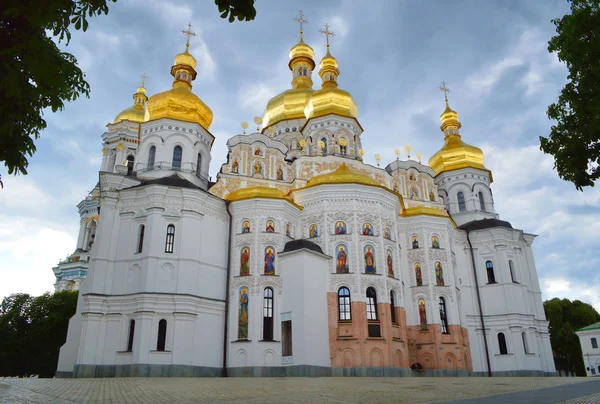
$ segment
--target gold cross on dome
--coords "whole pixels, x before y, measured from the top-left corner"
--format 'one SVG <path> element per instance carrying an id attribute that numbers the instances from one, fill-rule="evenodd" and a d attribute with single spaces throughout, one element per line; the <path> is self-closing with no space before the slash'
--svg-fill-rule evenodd
<path id="1" fill-rule="evenodd" d="M 148 78 L 148 77 L 145 72 L 140 76 L 142 79 L 142 81 L 141 86 L 143 87 L 145 83 L 145 79 Z"/>
<path id="2" fill-rule="evenodd" d="M 450 93 L 450 89 L 446 87 L 446 84 L 443 80 L 440 87 L 438 88 L 443 92 L 444 92 L 445 97 L 445 101 L 448 101 L 447 94 Z"/>
<path id="3" fill-rule="evenodd" d="M 329 31 L 329 25 L 327 24 L 325 24 L 325 30 L 321 29 L 320 28 L 319 32 L 326 35 L 327 49 L 329 49 L 329 36 L 335 36 L 335 33 L 331 31 Z"/>
<path id="4" fill-rule="evenodd" d="M 189 29 L 180 31 L 185 35 L 187 36 L 186 48 L 186 52 L 188 50 L 189 46 L 190 37 L 196 36 L 196 33 L 192 31 L 191 30 L 192 26 L 191 22 L 189 23 L 188 24 L 188 28 Z"/>
<path id="5" fill-rule="evenodd" d="M 303 11 L 301 10 L 299 10 L 299 17 L 294 18 L 294 21 L 298 22 L 300 25 L 300 36 L 302 40 L 303 28 L 303 24 L 307 24 L 309 23 L 308 20 L 303 19 Z"/>

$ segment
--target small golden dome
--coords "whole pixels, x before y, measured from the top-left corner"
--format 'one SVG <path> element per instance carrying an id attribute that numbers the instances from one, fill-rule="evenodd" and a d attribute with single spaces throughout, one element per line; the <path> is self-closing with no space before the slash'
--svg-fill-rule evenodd
<path id="1" fill-rule="evenodd" d="M 352 170 L 343 162 L 337 169 L 331 172 L 313 177 L 307 182 L 306 187 L 329 184 L 357 184 L 381 187 L 381 183 L 366 174 Z"/>
<path id="2" fill-rule="evenodd" d="M 292 62 L 295 58 L 303 57 L 309 59 L 313 62 L 313 69 L 314 67 L 314 49 L 304 42 L 302 38 L 301 38 L 298 44 L 292 47 L 289 54 L 290 60 L 290 69 Z"/>
<path id="3" fill-rule="evenodd" d="M 291 203 L 295 206 L 301 209 L 302 207 L 294 202 L 291 197 L 276 188 L 260 186 L 252 186 L 254 187 L 242 188 L 230 193 L 224 197 L 225 200 L 232 201 L 238 201 L 257 198 L 268 199 L 276 199 L 285 200 Z"/>
<path id="4" fill-rule="evenodd" d="M 174 61 L 174 65 L 183 65 L 190 66 L 194 69 L 196 67 L 197 63 L 196 59 L 188 52 L 187 47 L 184 52 L 177 55 L 176 56 Z"/>
<path id="5" fill-rule="evenodd" d="M 122 111 L 116 116 L 114 120 L 114 124 L 118 123 L 122 121 L 126 120 L 137 123 L 140 123 L 144 121 L 145 112 L 144 107 L 144 103 L 149 99 L 146 95 L 146 89 L 142 86 L 138 87 L 135 94 L 133 95 L 134 103 L 132 107 L 127 108 Z"/>

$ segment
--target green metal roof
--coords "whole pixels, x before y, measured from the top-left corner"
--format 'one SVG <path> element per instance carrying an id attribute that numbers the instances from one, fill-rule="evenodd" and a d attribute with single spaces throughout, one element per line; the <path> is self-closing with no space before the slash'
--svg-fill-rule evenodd
<path id="1" fill-rule="evenodd" d="M 577 331 L 584 331 L 591 330 L 600 329 L 600 322 L 598 322 L 593 324 L 592 324 L 583 328 L 576 330 Z"/>

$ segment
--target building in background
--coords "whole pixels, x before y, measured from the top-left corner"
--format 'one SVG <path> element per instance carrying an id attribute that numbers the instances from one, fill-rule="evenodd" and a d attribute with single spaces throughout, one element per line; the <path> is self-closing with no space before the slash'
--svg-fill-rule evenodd
<path id="1" fill-rule="evenodd" d="M 599 347 L 600 335 L 600 322 L 598 322 L 577 330 L 575 332 L 579 338 L 582 352 L 582 356 L 587 376 L 600 376 L 600 351 Z"/>

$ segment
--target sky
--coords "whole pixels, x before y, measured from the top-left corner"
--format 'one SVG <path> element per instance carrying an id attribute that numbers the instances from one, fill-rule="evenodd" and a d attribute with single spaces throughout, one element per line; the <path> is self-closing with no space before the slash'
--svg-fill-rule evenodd
<path id="1" fill-rule="evenodd" d="M 220 18 L 213 1 L 118 0 L 107 15 L 91 19 L 87 33 L 75 32 L 65 51 L 74 54 L 91 87 L 91 96 L 67 104 L 63 111 L 44 113 L 48 126 L 36 143 L 38 151 L 31 159 L 28 176 L 8 176 L 5 167 L 0 168 L 5 187 L 0 193 L 0 297 L 19 292 L 36 295 L 53 290 L 54 276 L 51 268 L 75 250 L 79 219 L 76 206 L 96 184 L 102 155 L 101 134 L 120 111 L 132 105 L 132 95 L 145 72 L 148 96 L 170 88 L 172 79 L 169 73 L 175 54 L 183 52 L 186 38 L 181 32 L 190 21 L 197 36 L 191 40 L 190 51 L 198 61 L 194 91 L 215 113 L 211 131 L 215 136 L 210 174 L 214 178 L 227 153 L 226 140 L 241 132 L 240 123 L 262 115 L 268 99 L 290 87 L 291 73 L 287 66 L 289 49 L 299 40 L 298 26 L 293 20 L 301 7 L 308 22 L 303 39 L 315 49 L 317 63 L 325 54 L 325 37 L 318 32 L 327 22 L 336 35 L 331 40 L 331 51 L 340 64 L 339 86 L 351 93 L 359 109 L 358 119 L 365 130 L 362 136 L 366 163 L 375 164 L 374 154 L 381 154 L 383 166 L 395 159 L 394 148 L 410 144 L 414 154 L 421 151 L 424 162 L 444 144 L 439 119 L 445 103 L 439 88 L 442 79 L 448 84 L 451 107 L 459 113 L 463 140 L 484 150 L 485 164 L 492 172 L 496 212 L 516 228 L 538 235 L 533 248 L 544 300 L 556 297 L 584 300 L 600 311 L 600 258 L 597 236 L 600 232 L 600 187 L 577 191 L 574 186 L 559 179 L 553 167 L 553 158 L 539 151 L 539 136 L 547 136 L 552 124 L 546 115 L 547 108 L 557 97 L 567 78 L 567 67 L 547 51 L 547 41 L 556 33 L 551 20 L 569 12 L 567 0 L 471 0 L 459 1 L 309 0 L 303 1 L 257 0 L 255 21 L 230 23 Z M 320 87 L 320 79 L 315 75 L 315 89 Z"/>

